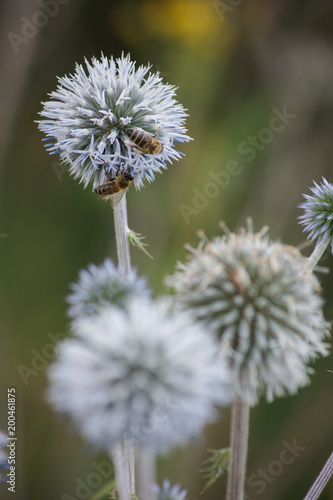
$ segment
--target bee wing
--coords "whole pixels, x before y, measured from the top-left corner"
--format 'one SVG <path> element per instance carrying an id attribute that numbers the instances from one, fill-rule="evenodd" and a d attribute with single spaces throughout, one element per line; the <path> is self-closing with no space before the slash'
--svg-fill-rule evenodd
<path id="1" fill-rule="evenodd" d="M 122 190 L 120 190 L 120 191 L 112 195 L 111 200 L 111 204 L 113 208 L 117 206 L 120 202 L 126 191 L 126 189 Z"/>

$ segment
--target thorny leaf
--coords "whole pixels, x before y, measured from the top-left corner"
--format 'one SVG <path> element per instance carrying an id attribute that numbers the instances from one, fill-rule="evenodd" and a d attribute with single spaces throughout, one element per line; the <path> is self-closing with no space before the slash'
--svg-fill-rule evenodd
<path id="1" fill-rule="evenodd" d="M 222 448 L 220 449 L 208 449 L 209 452 L 213 454 L 213 455 L 204 461 L 203 464 L 207 464 L 204 468 L 199 471 L 203 473 L 202 477 L 208 480 L 205 485 L 202 491 L 201 490 L 201 495 L 220 477 L 228 470 L 229 466 L 230 448 Z"/>
<path id="2" fill-rule="evenodd" d="M 148 245 L 142 241 L 145 237 L 140 235 L 139 233 L 135 233 L 134 231 L 129 229 L 128 232 L 128 238 L 130 242 L 133 246 L 135 246 L 141 250 L 148 256 L 152 259 L 154 259 L 153 258 L 144 247 Z"/>

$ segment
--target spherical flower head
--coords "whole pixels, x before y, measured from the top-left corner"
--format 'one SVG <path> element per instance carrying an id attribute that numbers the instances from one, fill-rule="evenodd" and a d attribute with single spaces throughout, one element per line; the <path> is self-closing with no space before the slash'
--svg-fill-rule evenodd
<path id="1" fill-rule="evenodd" d="M 197 249 L 190 249 L 191 256 L 186 264 L 179 264 L 178 271 L 168 280 L 177 292 L 183 307 L 191 311 L 195 318 L 213 330 L 221 340 L 221 356 L 227 359 L 234 385 L 234 394 L 254 405 L 262 392 L 269 401 L 288 392 L 293 394 L 300 387 L 308 383 L 308 362 L 319 355 L 327 355 L 327 347 L 323 339 L 328 335 L 329 325 L 324 319 L 318 281 L 314 275 L 307 271 L 306 261 L 296 248 L 270 241 L 264 230 L 254 234 L 250 226 L 247 230 L 242 230 L 238 233 L 229 233 L 210 242 L 202 240 Z"/>
<path id="2" fill-rule="evenodd" d="M 51 100 L 46 102 L 40 115 L 45 118 L 39 121 L 39 129 L 46 133 L 49 143 L 46 147 L 51 154 L 59 153 L 62 161 L 69 164 L 69 172 L 86 186 L 93 180 L 93 188 L 104 183 L 130 166 L 133 168 L 135 185 L 140 188 L 145 178 L 149 181 L 154 180 L 154 173 L 159 172 L 166 167 L 166 162 L 179 159 L 181 155 L 174 147 L 174 143 L 187 141 L 191 138 L 186 135 L 184 125 L 186 114 L 183 107 L 174 100 L 176 87 L 163 83 L 158 73 L 149 73 L 150 66 L 135 66 L 129 55 L 116 60 L 102 56 L 100 60 L 93 58 L 91 63 L 85 60 L 86 69 L 77 63 L 74 74 L 59 78 L 58 89 L 50 94 Z M 156 136 L 163 146 L 163 151 L 156 155 L 142 154 L 129 139 L 126 133 L 127 128 L 135 128 Z"/>
<path id="3" fill-rule="evenodd" d="M 303 231 L 309 232 L 309 238 L 319 244 L 323 243 L 328 240 L 331 240 L 331 250 L 333 253 L 333 184 L 330 183 L 324 177 L 320 185 L 314 182 L 314 187 L 311 187 L 312 195 L 304 195 L 306 201 L 299 206 L 304 210 L 304 214 L 299 217 L 301 223 L 304 227 Z"/>
<path id="4" fill-rule="evenodd" d="M 126 435 L 131 436 L 136 443 L 140 442 L 157 450 L 165 450 L 174 445 L 182 444 L 200 432 L 204 424 L 214 417 L 214 404 L 227 401 L 227 373 L 217 362 L 217 346 L 215 338 L 204 334 L 200 327 L 192 323 L 187 314 L 172 314 L 168 302 L 161 301 L 157 303 L 135 299 L 126 310 L 114 307 L 107 308 L 93 318 L 88 318 L 75 322 L 75 336 L 63 342 L 60 348 L 59 358 L 51 368 L 49 398 L 58 411 L 71 417 L 79 430 L 91 444 L 109 451 Z"/>
<path id="5" fill-rule="evenodd" d="M 161 488 L 157 485 L 154 486 L 154 492 L 156 496 L 156 500 L 185 500 L 187 495 L 187 490 L 182 490 L 180 485 L 176 484 L 176 485 L 171 486 L 169 480 L 165 479 Z"/>
<path id="6" fill-rule="evenodd" d="M 68 312 L 69 316 L 74 319 L 96 315 L 103 309 L 112 305 L 116 305 L 125 309 L 127 303 L 134 297 L 139 297 L 146 298 L 150 297 L 150 291 L 144 278 L 138 277 L 136 271 L 132 269 L 124 277 L 120 269 L 116 267 L 110 259 L 106 259 L 102 265 L 98 266 L 91 264 L 87 269 L 79 271 L 79 280 L 71 285 L 72 293 L 66 298 L 70 306 Z"/>

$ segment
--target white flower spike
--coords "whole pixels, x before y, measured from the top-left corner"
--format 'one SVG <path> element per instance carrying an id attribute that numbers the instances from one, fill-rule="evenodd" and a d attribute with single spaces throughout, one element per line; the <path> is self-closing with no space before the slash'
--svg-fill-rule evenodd
<path id="1" fill-rule="evenodd" d="M 86 187 L 92 180 L 94 189 L 131 166 L 134 172 L 134 184 L 140 189 L 144 180 L 153 181 L 155 173 L 166 167 L 166 163 L 180 158 L 182 154 L 174 148 L 174 143 L 191 140 L 184 127 L 186 114 L 182 105 L 175 101 L 175 87 L 164 83 L 158 73 L 149 73 L 150 66 L 141 66 L 137 68 L 128 55 L 115 60 L 102 55 L 100 60 L 93 58 L 91 62 L 85 61 L 86 69 L 77 64 L 74 74 L 60 78 L 57 90 L 50 94 L 51 100 L 45 102 L 40 114 L 43 118 L 39 122 L 39 127 L 47 136 L 47 148 L 51 155 L 59 153 L 62 161 L 69 165 L 70 174 L 79 179 Z M 145 154 L 129 139 L 127 130 L 137 129 L 156 137 L 163 147 L 159 154 Z"/>

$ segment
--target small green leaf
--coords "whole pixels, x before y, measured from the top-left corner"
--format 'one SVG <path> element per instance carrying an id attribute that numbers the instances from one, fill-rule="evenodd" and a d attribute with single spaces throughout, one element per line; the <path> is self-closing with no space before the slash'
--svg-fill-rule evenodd
<path id="1" fill-rule="evenodd" d="M 116 488 L 114 488 L 109 494 L 109 500 L 119 500 L 120 496 L 119 494 L 119 490 Z"/>
<path id="2" fill-rule="evenodd" d="M 119 500 L 120 496 L 119 494 L 119 490 L 116 488 L 114 488 L 109 495 L 109 500 Z M 134 493 L 132 494 L 131 495 L 131 499 L 134 500 L 138 500 L 138 498 Z"/>
<path id="3" fill-rule="evenodd" d="M 108 496 L 115 486 L 115 481 L 113 478 L 102 485 L 90 498 L 90 500 L 106 500 L 106 496 L 107 494 Z"/>
<path id="4" fill-rule="evenodd" d="M 132 245 L 135 246 L 141 250 L 148 256 L 152 259 L 154 259 L 153 258 L 144 247 L 148 245 L 142 241 L 145 237 L 140 235 L 139 233 L 135 233 L 135 232 L 129 229 L 128 232 L 128 238 Z"/>
<path id="5" fill-rule="evenodd" d="M 208 479 L 202 491 L 201 490 L 201 495 L 220 477 L 227 471 L 229 466 L 230 448 L 215 449 L 208 449 L 209 452 L 214 454 L 202 463 L 207 465 L 199 471 L 205 474 L 202 475 L 203 478 Z"/>

